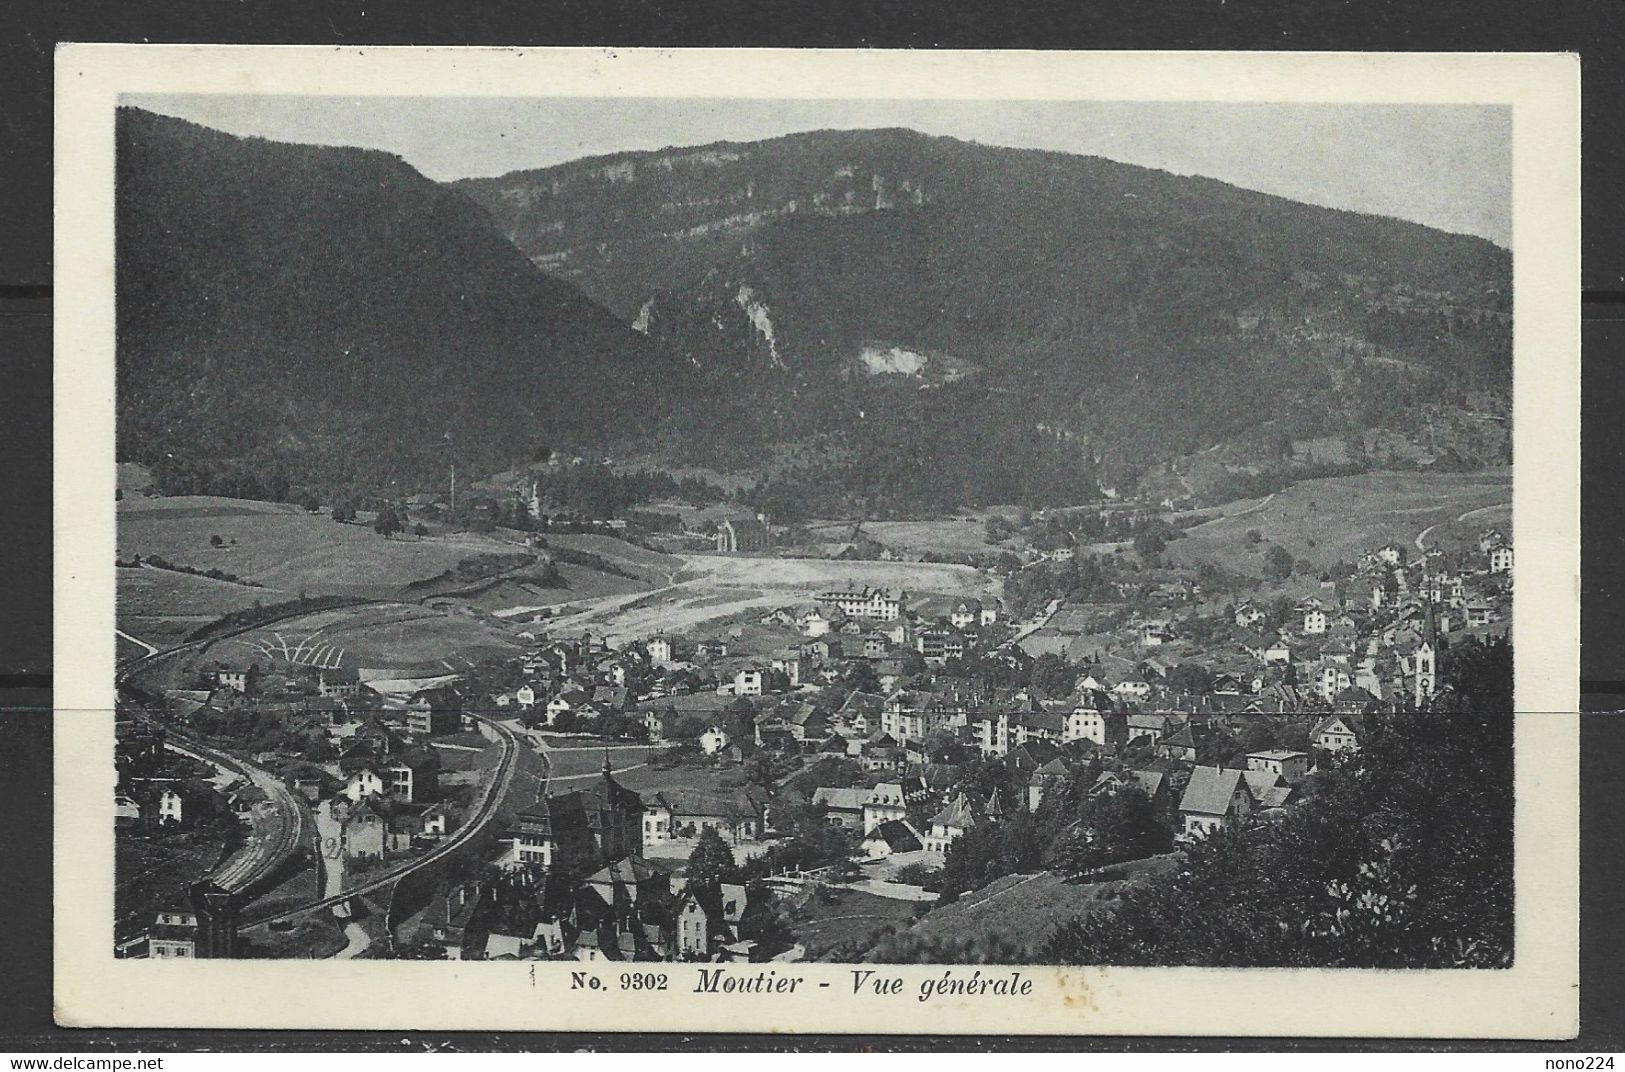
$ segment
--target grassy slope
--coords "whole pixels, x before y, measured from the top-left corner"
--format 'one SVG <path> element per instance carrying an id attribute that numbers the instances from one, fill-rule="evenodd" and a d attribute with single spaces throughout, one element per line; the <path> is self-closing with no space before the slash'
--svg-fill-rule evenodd
<path id="1" fill-rule="evenodd" d="M 1414 555 L 1416 536 L 1431 524 L 1453 521 L 1462 512 L 1511 501 L 1510 471 L 1504 469 L 1464 473 L 1420 473 L 1380 472 L 1303 482 L 1223 518 L 1195 527 L 1168 547 L 1169 558 L 1183 565 L 1206 559 L 1236 571 L 1257 576 L 1263 573 L 1263 555 L 1270 542 L 1285 547 L 1296 558 L 1307 558 L 1319 570 L 1340 560 L 1354 562 L 1361 553 L 1391 541 L 1404 545 Z M 1246 533 L 1256 528 L 1265 542 L 1249 544 Z"/>
<path id="2" fill-rule="evenodd" d="M 365 525 L 335 523 L 329 516 L 308 514 L 297 506 L 186 495 L 174 498 L 129 500 L 118 508 L 118 539 L 121 556 L 158 554 L 173 563 L 205 570 L 213 568 L 287 592 L 381 596 L 392 594 L 406 583 L 434 576 L 479 552 L 513 551 L 512 545 L 482 537 L 462 534 L 420 540 L 409 538 L 383 539 Z M 220 549 L 210 545 L 215 534 L 228 543 Z"/>
<path id="3" fill-rule="evenodd" d="M 1001 878 L 981 889 L 965 895 L 952 904 L 934 909 L 911 930 L 920 937 L 963 939 L 972 936 L 998 939 L 1035 949 L 1055 926 L 1086 910 L 1099 906 L 1124 885 L 1123 881 L 1072 883 L 1055 873 L 1046 871 L 1033 875 L 1012 875 Z M 1126 865 L 1130 881 L 1145 873 L 1171 868 L 1173 857 L 1162 857 Z"/>

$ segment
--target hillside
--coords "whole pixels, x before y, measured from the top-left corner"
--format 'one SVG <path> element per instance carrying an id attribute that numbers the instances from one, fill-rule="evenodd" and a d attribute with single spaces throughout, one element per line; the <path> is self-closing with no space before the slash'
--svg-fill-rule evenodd
<path id="1" fill-rule="evenodd" d="M 644 425 L 631 419 L 649 398 L 680 389 L 683 369 L 576 289 L 530 265 L 469 200 L 426 179 L 395 156 L 372 151 L 293 145 L 234 136 L 124 107 L 117 119 L 118 458 L 150 465 L 161 490 L 281 499 L 292 485 L 311 484 L 322 492 L 404 490 L 443 479 L 453 460 L 470 472 L 492 472 L 530 457 L 536 444 L 624 439 Z"/>
<path id="2" fill-rule="evenodd" d="M 722 434 L 688 436 L 684 460 L 732 466 L 757 464 L 762 443 L 832 438 L 861 458 L 829 451 L 820 475 L 857 498 L 901 483 L 938 502 L 988 501 L 994 486 L 1034 499 L 1059 498 L 1138 476 L 1147 465 L 1233 440 L 1270 464 L 1280 443 L 1383 427 L 1413 432 L 1429 413 L 1498 405 L 1510 388 L 1510 254 L 1490 243 L 1403 222 L 1304 205 L 1220 183 L 1068 154 L 991 147 L 897 130 L 811 132 L 758 142 L 615 155 L 453 185 L 480 203 L 533 263 L 574 284 L 640 331 L 677 349 L 730 400 L 747 399 Z"/>

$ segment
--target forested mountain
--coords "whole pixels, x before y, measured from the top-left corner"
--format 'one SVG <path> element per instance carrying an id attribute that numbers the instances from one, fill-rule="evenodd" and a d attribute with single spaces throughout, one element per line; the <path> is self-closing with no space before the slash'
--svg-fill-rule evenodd
<path id="1" fill-rule="evenodd" d="M 731 398 L 750 400 L 745 419 L 684 444 L 725 463 L 743 447 L 828 433 L 864 457 L 838 484 L 892 485 L 928 473 L 926 497 L 975 500 L 1014 470 L 1017 490 L 1038 479 L 1033 467 L 1065 465 L 1064 483 L 1120 482 L 1153 462 L 1237 440 L 1262 457 L 1282 442 L 1380 427 L 1416 431 L 1428 413 L 1465 407 L 1471 393 L 1504 399 L 1510 384 L 1510 254 L 1490 243 L 1394 220 L 1314 207 L 1222 184 L 1082 156 L 982 146 L 903 130 L 818 131 L 759 142 L 623 154 L 458 184 L 538 266 L 575 284 L 639 330 L 676 348 Z M 1499 461 L 1500 443 L 1463 444 L 1469 461 Z"/>
<path id="2" fill-rule="evenodd" d="M 1182 458 L 1237 475 L 1292 466 L 1292 441 L 1347 439 L 1346 465 L 1384 464 L 1365 454 L 1371 428 L 1387 428 L 1456 465 L 1504 461 L 1510 373 L 1510 254 L 1489 243 L 1396 221 L 1312 207 L 1220 184 L 1076 155 L 989 147 L 899 130 L 815 132 L 765 141 L 593 158 L 542 170 L 439 186 L 388 153 L 249 140 L 125 108 L 117 121 L 119 457 L 153 465 L 161 488 L 282 497 L 290 485 L 375 494 L 437 487 L 453 459 L 473 476 L 511 468 L 544 443 L 750 472 L 761 480 L 752 499 L 786 520 L 799 511 L 884 514 L 995 501 L 1072 502 L 1144 480 L 1176 497 L 1196 488 Z"/>
<path id="3" fill-rule="evenodd" d="M 240 138 L 125 107 L 117 120 L 117 216 L 118 443 L 120 458 L 153 464 L 162 488 L 282 498 L 291 482 L 329 491 L 405 491 L 445 477 L 453 459 L 470 471 L 494 472 L 527 455 L 535 442 L 608 442 L 639 433 L 650 398 L 684 393 L 688 370 L 574 288 L 530 265 L 476 205 L 386 153 Z"/>

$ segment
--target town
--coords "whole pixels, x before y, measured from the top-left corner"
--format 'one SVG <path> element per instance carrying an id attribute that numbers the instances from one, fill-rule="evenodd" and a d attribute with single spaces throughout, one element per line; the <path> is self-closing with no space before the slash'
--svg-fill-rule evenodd
<path id="1" fill-rule="evenodd" d="M 321 956 L 480 960 L 884 961 L 957 910 L 1008 895 L 1018 921 L 1042 888 L 1040 932 L 1103 908 L 1120 890 L 1174 873 L 1203 840 L 1276 822 L 1316 794 L 1317 780 L 1352 760 L 1390 717 L 1447 708 L 1454 652 L 1508 635 L 1514 554 L 1505 533 L 1457 521 L 1317 569 L 1249 529 L 1241 539 L 1265 578 L 1170 554 L 1214 516 L 1119 505 L 996 518 L 989 530 L 1020 531 L 1022 552 L 980 562 L 981 596 L 854 581 L 723 606 L 724 615 L 641 632 L 635 602 L 607 597 L 496 618 L 514 637 L 514 650 L 386 679 L 357 670 L 319 630 L 266 642 L 270 609 L 215 636 L 259 628 L 250 656 L 228 661 L 195 640 L 126 661 L 122 674 L 115 811 L 122 858 L 155 876 L 119 917 L 118 953 L 128 957 Z M 740 511 L 678 536 L 619 522 L 596 539 L 664 548 L 683 538 L 708 541 L 689 558 L 749 570 L 808 553 L 785 528 Z M 429 499 L 403 505 L 401 527 L 438 509 Z"/>

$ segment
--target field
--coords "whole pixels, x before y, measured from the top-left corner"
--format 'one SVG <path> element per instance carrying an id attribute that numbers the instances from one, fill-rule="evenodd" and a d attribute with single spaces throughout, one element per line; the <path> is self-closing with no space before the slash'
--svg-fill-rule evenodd
<path id="1" fill-rule="evenodd" d="M 1207 560 L 1241 573 L 1259 576 L 1264 572 L 1263 555 L 1270 542 L 1283 547 L 1296 558 L 1306 558 L 1319 571 L 1339 561 L 1355 562 L 1361 554 L 1392 540 L 1417 553 L 1417 538 L 1432 526 L 1454 523 L 1460 515 L 1511 502 L 1510 469 L 1464 473 L 1418 473 L 1382 472 L 1306 481 L 1192 529 L 1168 546 L 1168 557 L 1182 565 Z M 1264 542 L 1250 543 L 1247 533 L 1256 528 Z"/>
<path id="2" fill-rule="evenodd" d="M 389 670 L 403 676 L 429 676 L 466 670 L 471 664 L 519 653 L 521 645 L 503 628 L 465 612 L 440 610 L 417 605 L 391 603 L 316 612 L 297 619 L 278 622 L 208 645 L 197 657 L 239 667 L 257 661 L 263 666 L 286 662 L 330 668 Z"/>
<path id="3" fill-rule="evenodd" d="M 983 594 L 990 585 L 986 576 L 973 568 L 955 565 L 893 562 L 839 562 L 822 560 L 692 554 L 680 556 L 684 564 L 674 583 L 647 593 L 609 597 L 554 618 L 549 629 L 562 632 L 582 630 L 605 634 L 616 644 L 661 632 L 680 634 L 706 628 L 749 612 L 809 603 L 818 590 L 845 585 L 922 589 L 953 594 Z"/>
<path id="4" fill-rule="evenodd" d="M 433 577 L 477 553 L 515 551 L 513 543 L 469 533 L 419 539 L 411 537 L 382 538 L 364 524 L 339 524 L 326 515 L 308 513 L 294 505 L 198 496 L 127 499 L 117 506 L 119 557 L 159 555 L 171 563 L 201 570 L 216 569 L 285 593 L 330 594 L 387 597 L 409 582 Z M 222 547 L 212 546 L 213 536 L 221 536 Z"/>
<path id="5" fill-rule="evenodd" d="M 894 521 L 867 521 L 862 526 L 863 534 L 883 545 L 905 553 L 980 554 L 1000 549 L 1001 545 L 987 542 L 985 530 L 987 519 L 994 514 L 1009 517 L 1016 513 L 1015 507 L 992 507 L 984 509 L 962 512 L 953 517 L 928 520 Z M 806 528 L 818 539 L 832 544 L 851 540 L 851 521 L 816 521 L 807 523 Z"/>
<path id="6" fill-rule="evenodd" d="M 1007 876 L 963 896 L 950 905 L 935 908 L 910 930 L 915 937 L 960 941 L 971 939 L 1037 949 L 1056 926 L 1110 899 L 1130 882 L 1143 881 L 1143 876 L 1172 869 L 1179 858 L 1167 855 L 1123 866 L 1126 879 L 1088 883 L 1071 882 L 1052 872 Z"/>

